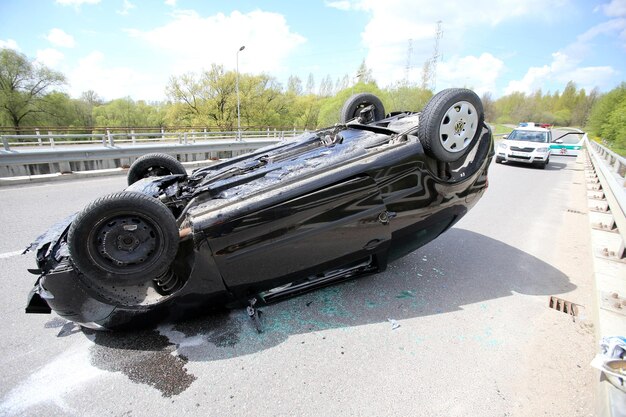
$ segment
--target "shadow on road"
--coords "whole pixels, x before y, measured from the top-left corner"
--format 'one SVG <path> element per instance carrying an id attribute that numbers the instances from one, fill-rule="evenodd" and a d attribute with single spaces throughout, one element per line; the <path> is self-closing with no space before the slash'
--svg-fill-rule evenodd
<path id="1" fill-rule="evenodd" d="M 556 171 L 565 169 L 567 167 L 567 163 L 556 161 L 551 157 L 549 164 L 543 170 L 550 171 Z M 531 169 L 541 170 L 542 169 L 529 163 L 515 162 L 509 161 L 503 164 L 503 165 L 520 168 Z"/>
<path id="2" fill-rule="evenodd" d="M 384 322 L 391 318 L 397 321 L 455 311 L 465 305 L 482 302 L 519 293 L 531 295 L 551 295 L 570 291 L 576 288 L 562 272 L 535 257 L 494 239 L 463 229 L 453 228 L 430 244 L 390 265 L 385 272 L 313 292 L 273 305 L 262 307 L 263 333 L 259 334 L 243 309 L 213 314 L 176 324 L 163 324 L 156 329 L 130 332 L 89 332 L 95 343 L 91 349 L 92 364 L 106 370 L 123 372 L 133 381 L 149 384 L 160 390 L 166 396 L 175 395 L 185 390 L 196 378 L 183 368 L 188 361 L 212 361 L 252 354 L 278 345 L 293 335 Z"/>

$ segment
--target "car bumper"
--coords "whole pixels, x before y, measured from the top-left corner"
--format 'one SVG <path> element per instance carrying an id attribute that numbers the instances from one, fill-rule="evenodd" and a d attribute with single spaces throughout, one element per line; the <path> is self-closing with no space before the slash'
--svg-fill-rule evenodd
<path id="1" fill-rule="evenodd" d="M 509 151 L 503 151 L 499 150 L 496 155 L 499 160 L 507 162 L 515 162 L 532 164 L 535 163 L 544 163 L 549 159 L 551 152 L 545 153 L 522 153 L 514 155 Z"/>

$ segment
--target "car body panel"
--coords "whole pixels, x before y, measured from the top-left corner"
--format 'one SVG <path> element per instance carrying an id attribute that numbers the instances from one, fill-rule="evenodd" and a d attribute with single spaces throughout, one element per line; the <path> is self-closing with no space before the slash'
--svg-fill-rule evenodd
<path id="1" fill-rule="evenodd" d="M 568 134 L 556 139 L 561 141 L 561 143 L 556 143 L 554 142 L 550 144 L 551 151 L 554 155 L 569 156 L 578 156 L 583 146 L 584 142 L 587 137 L 587 134 L 583 132 L 569 132 L 573 134 Z"/>
<path id="2" fill-rule="evenodd" d="M 283 293 L 295 294 L 335 282 L 384 270 L 387 263 L 429 242 L 454 224 L 476 203 L 486 188 L 489 163 L 494 153 L 492 132 L 484 125 L 478 143 L 462 161 L 443 165 L 426 155 L 418 137 L 403 129 L 416 123 L 416 114 L 408 113 L 394 116 L 372 125 L 343 125 L 305 134 L 288 142 L 271 146 L 237 158 L 194 171 L 191 175 L 173 175 L 143 179 L 127 189 L 159 198 L 177 214 L 180 230 L 190 230 L 190 238 L 182 240 L 168 277 L 175 283 L 169 291 L 157 280 L 147 280 L 146 285 L 96 284 L 73 267 L 68 257 L 67 236 L 70 219 L 37 242 L 39 273 L 29 304 L 33 310 L 45 302 L 61 316 L 88 327 L 101 328 L 120 328 L 154 320 L 176 319 L 196 311 L 205 311 L 230 303 L 244 303 L 262 293 L 272 299 L 272 289 L 290 287 Z"/>

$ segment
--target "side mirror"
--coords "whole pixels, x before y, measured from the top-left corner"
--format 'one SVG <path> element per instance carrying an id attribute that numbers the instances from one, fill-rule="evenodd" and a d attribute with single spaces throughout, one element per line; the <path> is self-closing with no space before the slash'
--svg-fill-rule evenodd
<path id="1" fill-rule="evenodd" d="M 554 143 L 561 144 L 563 143 L 563 140 L 559 138 L 559 139 L 554 140 Z"/>
<path id="2" fill-rule="evenodd" d="M 503 139 L 507 139 L 508 137 L 508 135 L 506 134 L 502 136 Z"/>

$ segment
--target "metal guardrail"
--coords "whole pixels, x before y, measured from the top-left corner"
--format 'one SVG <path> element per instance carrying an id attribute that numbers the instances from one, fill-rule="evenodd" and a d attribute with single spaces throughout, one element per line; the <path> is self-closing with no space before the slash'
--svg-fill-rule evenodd
<path id="1" fill-rule="evenodd" d="M 204 141 L 209 141 L 217 139 L 241 139 L 252 138 L 259 139 L 264 138 L 277 140 L 287 137 L 293 137 L 306 132 L 301 130 L 274 130 L 268 129 L 264 130 L 221 131 L 199 131 L 167 132 L 163 130 L 154 132 L 136 132 L 132 130 L 128 133 L 112 133 L 109 129 L 104 133 L 66 134 L 55 134 L 51 132 L 47 134 L 25 135 L 0 135 L 0 140 L 5 151 L 11 151 L 11 148 L 44 147 L 54 148 L 60 145 L 95 145 L 105 147 L 113 147 L 121 144 L 132 145 L 150 143 L 154 144 L 163 143 L 186 145 Z"/>
<path id="2" fill-rule="evenodd" d="M 618 248 L 612 256 L 618 259 L 622 259 L 626 258 L 625 244 L 626 238 L 626 184 L 625 180 L 626 168 L 626 159 L 620 156 L 596 142 L 591 141 L 586 137 L 586 143 L 590 158 L 601 186 L 601 191 L 608 204 L 614 225 L 613 225 L 620 233 L 622 242 L 620 248 Z"/>
<path id="3" fill-rule="evenodd" d="M 41 164 L 77 161 L 110 160 L 124 158 L 136 158 L 147 153 L 160 152 L 171 154 L 186 154 L 229 151 L 240 151 L 254 149 L 270 145 L 282 139 L 270 137 L 271 138 L 248 138 L 240 140 L 228 139 L 214 139 L 202 142 L 185 144 L 171 143 L 155 143 L 132 146 L 108 146 L 88 147 L 80 146 L 51 149 L 26 149 L 8 152 L 0 151 L 0 166 Z"/>

